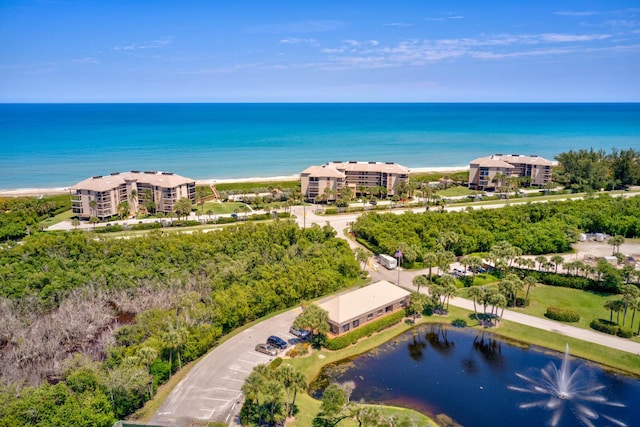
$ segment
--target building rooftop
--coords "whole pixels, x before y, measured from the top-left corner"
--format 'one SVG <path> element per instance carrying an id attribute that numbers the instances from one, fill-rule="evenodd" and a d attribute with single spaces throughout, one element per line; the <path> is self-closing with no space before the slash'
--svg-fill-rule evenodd
<path id="1" fill-rule="evenodd" d="M 410 170 L 406 167 L 392 162 L 367 162 L 349 161 L 345 162 L 339 161 L 332 161 L 319 166 L 311 166 L 300 173 L 305 176 L 332 177 L 340 178 L 345 176 L 346 172 L 365 172 L 382 173 L 405 174 L 409 174 Z"/>
<path id="2" fill-rule="evenodd" d="M 309 167 L 302 172 L 301 171 L 301 175 L 304 175 L 316 177 L 316 176 L 321 177 L 327 177 L 344 178 L 345 174 L 333 167 L 331 167 L 327 164 L 320 166 L 313 166 Z"/>
<path id="3" fill-rule="evenodd" d="M 195 183 L 194 180 L 171 173 L 165 172 L 152 171 L 146 172 L 133 171 L 122 173 L 117 172 L 104 176 L 96 176 L 83 180 L 70 188 L 74 190 L 107 191 L 126 183 L 128 181 L 134 181 L 164 188 L 171 188 L 190 183 Z"/>
<path id="4" fill-rule="evenodd" d="M 351 292 L 337 296 L 325 302 L 320 304 L 320 307 L 328 311 L 330 320 L 339 324 L 357 318 L 363 314 L 380 308 L 392 302 L 403 298 L 410 295 L 410 292 L 403 289 L 384 280 L 383 280 Z"/>
<path id="5" fill-rule="evenodd" d="M 508 164 L 525 164 L 545 166 L 552 166 L 553 162 L 542 157 L 533 155 L 529 155 L 509 154 L 505 155 L 501 154 L 495 154 L 491 156 L 479 158 L 472 161 L 471 164 L 479 164 L 483 166 L 505 167 L 494 162 L 504 162 Z"/>
<path id="6" fill-rule="evenodd" d="M 483 157 L 475 159 L 470 162 L 471 165 L 477 165 L 481 167 L 492 167 L 508 169 L 512 169 L 516 168 L 513 165 L 493 156 L 489 156 L 487 157 Z"/>

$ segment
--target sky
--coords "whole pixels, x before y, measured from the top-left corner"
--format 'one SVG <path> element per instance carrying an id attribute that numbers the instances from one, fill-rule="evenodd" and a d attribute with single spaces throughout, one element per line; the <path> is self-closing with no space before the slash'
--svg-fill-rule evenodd
<path id="1" fill-rule="evenodd" d="M 339 1 L 147 0 L 42 0 L 36 1 L 0 0 L 0 102 L 559 102 L 640 102 L 640 2 L 611 0 L 505 0 Z"/>

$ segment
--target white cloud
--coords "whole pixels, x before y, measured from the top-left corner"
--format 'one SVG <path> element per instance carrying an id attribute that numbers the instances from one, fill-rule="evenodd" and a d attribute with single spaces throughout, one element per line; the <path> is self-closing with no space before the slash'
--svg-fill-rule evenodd
<path id="1" fill-rule="evenodd" d="M 612 37 L 608 34 L 591 34 L 585 35 L 565 34 L 561 34 L 549 33 L 547 34 L 542 34 L 539 36 L 541 40 L 549 42 L 582 42 L 598 40 L 602 40 Z"/>
<path id="2" fill-rule="evenodd" d="M 299 38 L 284 38 L 280 40 L 280 43 L 287 44 L 316 44 L 316 40 L 312 38 L 305 39 Z"/>
<path id="3" fill-rule="evenodd" d="M 493 60 L 509 58 L 555 56 L 583 52 L 592 52 L 598 49 L 613 49 L 609 46 L 599 43 L 596 47 L 592 42 L 605 41 L 611 38 L 611 34 L 575 34 L 544 33 L 540 34 L 511 34 L 481 35 L 477 37 L 442 39 L 414 39 L 401 41 L 394 45 L 382 44 L 376 40 L 362 41 L 352 39 L 343 41 L 343 46 L 334 48 L 328 47 L 320 51 L 327 55 L 331 65 L 327 65 L 323 69 L 382 68 L 409 66 L 419 66 L 444 61 L 449 61 L 465 57 L 483 60 Z"/>
<path id="4" fill-rule="evenodd" d="M 88 56 L 84 57 L 75 59 L 71 59 L 70 62 L 76 64 L 99 64 L 100 62 L 96 58 Z"/>
<path id="5" fill-rule="evenodd" d="M 413 25 L 409 23 L 405 23 L 395 22 L 393 23 L 387 23 L 383 24 L 383 26 L 398 27 L 408 27 Z"/>
<path id="6" fill-rule="evenodd" d="M 116 46 L 112 49 L 118 51 L 122 50 L 129 51 L 127 50 L 150 49 L 155 49 L 162 48 L 172 43 L 173 37 L 164 38 L 145 42 L 139 43 L 135 43 L 123 46 Z"/>
<path id="7" fill-rule="evenodd" d="M 559 12 L 554 12 L 552 13 L 556 15 L 567 16 L 574 16 L 579 17 L 590 16 L 599 14 L 599 12 L 593 11 L 557 11 Z"/>

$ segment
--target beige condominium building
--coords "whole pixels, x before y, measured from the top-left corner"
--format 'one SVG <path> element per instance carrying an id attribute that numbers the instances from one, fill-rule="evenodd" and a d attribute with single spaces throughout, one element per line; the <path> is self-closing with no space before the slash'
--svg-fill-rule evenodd
<path id="1" fill-rule="evenodd" d="M 338 191 L 345 187 L 349 187 L 353 190 L 353 194 L 359 193 L 359 189 L 364 186 L 368 188 L 383 187 L 387 189 L 387 196 L 394 196 L 396 187 L 402 181 L 409 182 L 409 168 L 392 162 L 379 162 L 336 161 L 317 166 L 311 166 L 300 173 L 301 185 L 301 192 L 308 201 L 324 194 L 326 187 L 332 191 L 328 194 L 328 201 L 336 200 Z"/>
<path id="2" fill-rule="evenodd" d="M 409 305 L 410 297 L 410 292 L 384 280 L 382 280 L 354 291 L 336 296 L 318 305 L 329 313 L 330 332 L 335 335 L 339 335 L 381 317 L 392 313 Z"/>
<path id="3" fill-rule="evenodd" d="M 100 219 L 105 219 L 118 215 L 119 205 L 123 202 L 128 202 L 130 212 L 137 212 L 142 205 L 153 202 L 156 211 L 168 213 L 173 211 L 176 201 L 182 198 L 189 198 L 193 204 L 195 200 L 195 181 L 169 172 L 148 172 L 132 171 L 124 173 L 115 172 L 107 176 L 95 176 L 80 182 L 72 187 L 72 211 L 79 219 L 87 219 L 94 216 Z"/>
<path id="4" fill-rule="evenodd" d="M 470 162 L 469 177 L 469 188 L 475 190 L 495 189 L 497 184 L 494 179 L 497 174 L 501 174 L 507 177 L 529 177 L 531 185 L 542 186 L 551 181 L 553 162 L 541 157 L 533 155 L 528 156 L 524 155 L 508 155 L 497 154 L 487 157 L 478 158 Z"/>

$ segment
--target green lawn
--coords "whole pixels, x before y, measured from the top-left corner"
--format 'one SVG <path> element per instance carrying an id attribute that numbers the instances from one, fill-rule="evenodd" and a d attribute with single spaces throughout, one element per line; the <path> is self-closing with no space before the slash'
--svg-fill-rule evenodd
<path id="1" fill-rule="evenodd" d="M 243 215 L 243 210 L 244 203 L 228 202 L 221 203 L 219 202 L 205 202 L 203 208 L 198 205 L 194 206 L 196 213 L 200 214 L 200 212 L 206 213 L 210 210 L 215 215 L 229 214 L 234 213 L 235 210 L 238 209 L 239 213 Z"/>
<path id="2" fill-rule="evenodd" d="M 50 218 L 45 219 L 47 220 L 42 221 L 42 223 L 46 228 L 64 221 L 68 221 L 71 220 L 74 215 L 71 209 L 68 210 L 63 212 Z"/>
<path id="3" fill-rule="evenodd" d="M 219 192 L 225 191 L 226 192 L 235 192 L 238 194 L 244 191 L 248 193 L 254 193 L 255 191 L 262 192 L 268 191 L 269 187 L 274 188 L 279 188 L 282 190 L 293 190 L 300 186 L 299 180 L 289 180 L 287 181 L 277 181 L 255 182 L 248 182 L 220 183 L 214 185 Z"/>
<path id="4" fill-rule="evenodd" d="M 543 318 L 548 307 L 552 306 L 572 309 L 580 315 L 580 321 L 571 325 L 588 329 L 591 321 L 598 318 L 609 319 L 610 311 L 604 308 L 604 303 L 608 300 L 619 299 L 620 295 L 605 294 L 567 288 L 540 285 L 532 289 L 529 294 L 530 304 L 526 309 L 518 308 L 513 310 Z M 636 328 L 640 319 L 640 315 L 637 315 L 635 324 Z M 629 325 L 631 315 L 629 312 L 627 321 Z"/>
<path id="5" fill-rule="evenodd" d="M 438 191 L 437 195 L 444 197 L 451 197 L 462 196 L 473 195 L 483 193 L 474 190 L 470 190 L 465 186 L 453 186 L 446 189 Z"/>

